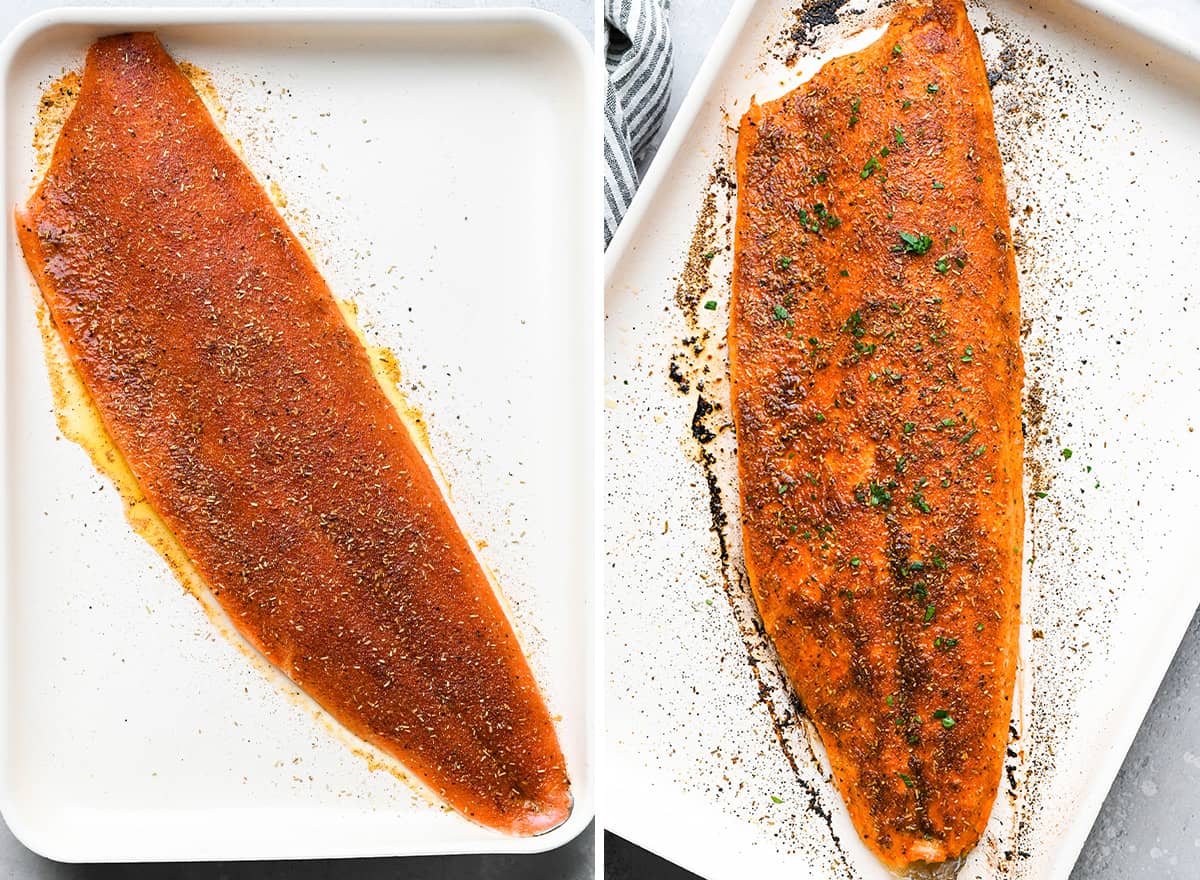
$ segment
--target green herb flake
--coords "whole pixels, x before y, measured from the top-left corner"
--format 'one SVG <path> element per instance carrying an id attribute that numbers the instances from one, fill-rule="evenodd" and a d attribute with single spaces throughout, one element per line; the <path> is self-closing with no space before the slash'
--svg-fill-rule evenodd
<path id="1" fill-rule="evenodd" d="M 885 145 L 880 151 L 880 157 L 886 158 L 889 154 L 889 148 Z"/>
<path id="2" fill-rule="evenodd" d="M 710 300 L 705 302 L 704 307 L 707 310 L 716 310 L 718 303 L 714 300 Z"/>
<path id="3" fill-rule="evenodd" d="M 902 105 L 902 109 L 907 109 L 911 107 L 911 101 L 907 99 L 903 101 Z"/>
<path id="4" fill-rule="evenodd" d="M 793 261 L 793 258 L 785 256 L 779 259 L 778 264 L 781 269 L 786 269 L 790 266 Z"/>
<path id="5" fill-rule="evenodd" d="M 969 364 L 973 362 L 973 346 L 967 346 L 964 353 L 960 358 L 960 362 Z"/>
<path id="6" fill-rule="evenodd" d="M 939 91 L 939 85 L 936 83 L 929 83 L 926 87 L 927 93 L 932 94 L 937 94 Z"/>
<path id="7" fill-rule="evenodd" d="M 926 606 L 924 614 L 924 621 L 928 622 L 932 621 L 935 615 L 936 609 L 935 605 L 930 604 Z"/>
<path id="8" fill-rule="evenodd" d="M 843 269 L 839 271 L 839 276 L 842 277 L 846 277 L 850 276 L 848 270 Z"/>
<path id="9" fill-rule="evenodd" d="M 886 507 L 890 505 L 893 500 L 889 489 L 895 485 L 894 481 L 886 485 L 878 484 L 873 480 L 869 482 L 868 494 L 864 497 L 870 507 Z"/>
<path id="10" fill-rule="evenodd" d="M 903 432 L 906 434 L 912 434 L 915 430 L 915 424 L 911 422 L 905 422 L 903 425 Z"/>
<path id="11" fill-rule="evenodd" d="M 944 257 L 937 260 L 935 264 L 935 270 L 940 274 L 944 274 L 948 272 L 949 266 L 947 261 Z"/>
<path id="12" fill-rule="evenodd" d="M 857 557 L 852 557 L 849 561 L 850 567 L 857 568 L 861 566 L 861 562 L 860 558 L 856 556 Z"/>
<path id="13" fill-rule="evenodd" d="M 773 319 L 777 321 L 785 321 L 789 319 L 790 315 L 787 310 L 783 305 L 775 305 L 773 311 Z"/>
<path id="14" fill-rule="evenodd" d="M 778 804 L 783 804 L 783 799 L 775 795 L 770 795 L 771 799 L 773 803 Z"/>
<path id="15" fill-rule="evenodd" d="M 986 450 L 986 445 L 981 445 L 973 452 L 972 457 L 977 458 L 981 456 Z"/>
<path id="16" fill-rule="evenodd" d="M 878 159 L 872 155 L 867 161 L 860 173 L 860 178 L 864 180 L 872 176 L 875 171 L 879 169 L 880 165 Z"/>
<path id="17" fill-rule="evenodd" d="M 902 131 L 898 126 L 894 130 L 894 138 L 896 146 L 903 146 L 905 143 L 905 139 L 904 135 Z"/>
<path id="18" fill-rule="evenodd" d="M 911 778 L 907 775 L 903 773 L 899 772 L 897 774 L 904 783 L 907 788 L 913 788 L 914 784 Z"/>
<path id="19" fill-rule="evenodd" d="M 935 180 L 932 184 L 932 188 L 936 190 L 945 190 L 945 184 Z"/>
<path id="20" fill-rule="evenodd" d="M 933 243 L 932 239 L 929 235 L 922 233 L 921 234 L 904 232 L 898 233 L 901 240 L 901 244 L 892 249 L 897 252 L 908 253 L 918 255 L 922 255 L 928 252 Z"/>
<path id="21" fill-rule="evenodd" d="M 892 49 L 893 55 L 898 56 L 902 55 L 902 51 L 901 44 L 897 43 Z"/>
<path id="22" fill-rule="evenodd" d="M 826 416 L 822 413 L 817 413 L 815 417 L 817 422 L 822 423 L 826 422 Z"/>
<path id="23" fill-rule="evenodd" d="M 914 492 L 910 499 L 912 504 L 923 513 L 927 514 L 931 512 L 932 509 L 921 492 Z"/>
<path id="24" fill-rule="evenodd" d="M 1064 448 L 1061 452 L 1063 460 L 1069 460 L 1073 454 L 1072 450 L 1068 448 Z"/>
<path id="25" fill-rule="evenodd" d="M 717 252 L 713 251 L 709 251 L 702 256 L 706 261 L 710 261 L 715 258 Z"/>

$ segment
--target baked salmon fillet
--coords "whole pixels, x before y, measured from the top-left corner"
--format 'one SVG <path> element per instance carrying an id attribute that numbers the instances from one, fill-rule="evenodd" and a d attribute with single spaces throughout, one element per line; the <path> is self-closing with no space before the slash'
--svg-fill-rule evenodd
<path id="1" fill-rule="evenodd" d="M 741 121 L 737 147 L 738 202 L 729 343 L 746 569 L 759 611 L 792 685 L 825 746 L 837 785 L 863 841 L 893 870 L 954 859 L 969 851 L 981 837 L 996 797 L 1005 754 L 1017 662 L 1023 526 L 1021 392 L 1023 382 L 1018 288 L 988 82 L 978 44 L 960 0 L 901 4 L 882 38 L 856 54 L 836 58 L 788 96 L 750 109 Z"/>
<path id="2" fill-rule="evenodd" d="M 543 832 L 563 822 L 572 807 L 568 778 L 551 717 L 492 583 L 460 529 L 424 457 L 372 371 L 367 353 L 307 253 L 216 125 L 192 86 L 152 34 L 105 37 L 90 47 L 78 99 L 58 139 L 45 177 L 16 217 L 20 244 L 74 368 L 78 371 L 108 433 L 142 489 L 237 630 L 349 731 L 394 757 L 451 806 L 478 823 L 518 836 Z"/>

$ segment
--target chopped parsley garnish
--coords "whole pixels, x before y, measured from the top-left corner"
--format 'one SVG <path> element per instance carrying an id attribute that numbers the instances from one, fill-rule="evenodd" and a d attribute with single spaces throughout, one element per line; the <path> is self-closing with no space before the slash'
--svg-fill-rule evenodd
<path id="1" fill-rule="evenodd" d="M 849 333 L 855 337 L 860 338 L 865 335 L 865 326 L 860 313 L 857 309 L 848 318 L 843 327 L 843 331 Z"/>
<path id="2" fill-rule="evenodd" d="M 972 457 L 977 458 L 983 454 L 986 450 L 986 446 L 981 445 L 973 452 Z"/>
<path id="3" fill-rule="evenodd" d="M 911 101 L 907 99 L 903 101 L 902 105 L 902 109 L 907 109 L 912 106 L 911 105 Z"/>
<path id="4" fill-rule="evenodd" d="M 880 166 L 878 159 L 872 155 L 867 161 L 860 173 L 860 178 L 865 180 L 871 176 Z"/>
<path id="5" fill-rule="evenodd" d="M 860 120 L 858 113 L 860 108 L 861 100 L 857 98 L 851 102 L 851 113 L 849 123 L 849 127 L 854 127 Z"/>
<path id="6" fill-rule="evenodd" d="M 1064 460 L 1069 460 L 1073 454 L 1072 450 L 1068 448 L 1064 448 L 1061 453 Z"/>
<path id="7" fill-rule="evenodd" d="M 905 139 L 904 135 L 902 131 L 898 126 L 894 130 L 894 138 L 896 146 L 903 146 L 905 143 Z"/>
<path id="8" fill-rule="evenodd" d="M 841 225 L 841 220 L 829 212 L 824 203 L 819 202 L 812 205 L 812 210 L 817 217 L 819 222 L 824 224 L 827 229 L 834 229 Z"/>
<path id="9" fill-rule="evenodd" d="M 717 302 L 714 300 L 709 300 L 704 303 L 704 308 L 707 310 L 715 310 L 717 307 Z"/>
<path id="10" fill-rule="evenodd" d="M 945 257 L 938 259 L 935 265 L 935 270 L 940 274 L 944 274 L 948 272 L 949 266 Z"/>
<path id="11" fill-rule="evenodd" d="M 932 94 L 937 94 L 939 91 L 939 85 L 936 83 L 929 83 L 926 87 L 927 93 Z"/>
<path id="12" fill-rule="evenodd" d="M 945 190 L 945 184 L 935 180 L 932 184 L 932 188 L 936 190 Z"/>
<path id="13" fill-rule="evenodd" d="M 822 413 L 817 413 L 815 417 L 817 422 L 822 423 L 826 422 L 826 416 Z"/>
<path id="14" fill-rule="evenodd" d="M 781 305 L 775 305 L 773 312 L 773 319 L 777 321 L 783 321 L 788 320 L 790 316 L 786 308 Z"/>
<path id="15" fill-rule="evenodd" d="M 910 500 L 914 506 L 922 512 L 927 514 L 931 512 L 932 509 L 921 492 L 914 492 Z"/>
<path id="16" fill-rule="evenodd" d="M 703 255 L 703 258 L 708 261 L 710 261 L 715 258 L 717 252 L 713 251 L 709 251 Z"/>
<path id="17" fill-rule="evenodd" d="M 926 606 L 924 614 L 924 622 L 930 622 L 934 618 L 936 611 L 936 606 L 931 604 Z"/>
<path id="18" fill-rule="evenodd" d="M 778 804 L 783 804 L 783 799 L 775 795 L 770 795 L 771 799 L 773 803 Z"/>
<path id="19" fill-rule="evenodd" d="M 869 492 L 868 503 L 870 507 L 883 506 L 885 507 L 890 505 L 892 501 L 890 490 L 895 484 L 890 482 L 886 485 L 882 485 L 875 482 L 871 481 L 869 485 Z"/>
<path id="20" fill-rule="evenodd" d="M 1044 491 L 1035 491 L 1035 497 L 1039 498 L 1039 499 L 1047 497 L 1048 493 Z"/>
<path id="21" fill-rule="evenodd" d="M 969 364 L 973 362 L 973 346 L 967 346 L 964 353 L 960 358 L 960 362 Z"/>
<path id="22" fill-rule="evenodd" d="M 880 157 L 886 158 L 889 154 L 889 148 L 885 145 L 880 151 Z"/>
<path id="23" fill-rule="evenodd" d="M 793 260 L 791 257 L 784 256 L 780 258 L 778 262 L 781 269 L 786 269 L 789 267 Z"/>
<path id="24" fill-rule="evenodd" d="M 905 422 L 903 425 L 903 432 L 906 434 L 910 434 L 914 432 L 916 427 L 914 423 L 910 422 Z"/>
<path id="25" fill-rule="evenodd" d="M 903 773 L 899 772 L 897 774 L 904 783 L 907 788 L 913 788 L 914 784 L 911 778 L 907 775 Z"/>
<path id="26" fill-rule="evenodd" d="M 906 253 L 918 255 L 922 255 L 928 252 L 933 243 L 932 238 L 924 233 L 919 234 L 904 232 L 900 232 L 899 236 L 901 240 L 901 244 L 892 249 L 897 252 Z"/>
<path id="27" fill-rule="evenodd" d="M 948 729 L 953 727 L 956 723 L 950 714 L 948 710 L 942 709 L 938 709 L 933 712 L 933 718 L 941 721 L 944 728 Z"/>
<path id="28" fill-rule="evenodd" d="M 901 45 L 898 43 L 892 48 L 893 55 L 899 56 L 903 54 L 902 53 Z"/>
<path id="29" fill-rule="evenodd" d="M 854 568 L 860 567 L 861 563 L 860 557 L 852 557 L 849 561 L 850 566 Z"/>

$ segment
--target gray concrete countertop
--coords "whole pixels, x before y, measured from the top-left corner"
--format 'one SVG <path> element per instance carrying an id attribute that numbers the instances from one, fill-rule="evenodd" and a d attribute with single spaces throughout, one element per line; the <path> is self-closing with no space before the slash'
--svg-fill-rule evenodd
<path id="1" fill-rule="evenodd" d="M 1072 880 L 1125 880 L 1142 877 L 1163 880 L 1192 880 L 1200 876 L 1200 613 L 1196 614 L 1106 801 L 1072 874 Z M 672 0 L 671 20 L 676 66 L 668 119 L 673 117 L 731 7 L 731 0 Z M 609 834 L 605 843 L 606 876 L 611 880 L 637 880 L 650 877 L 666 880 L 684 880 L 691 875 Z M 1120 0 L 1144 18 L 1200 45 L 1200 0 Z"/>
<path id="2" fill-rule="evenodd" d="M 356 880 L 382 880 L 403 877 L 407 880 L 592 880 L 594 873 L 594 825 L 589 825 L 576 839 L 554 851 L 536 855 L 481 855 L 419 858 L 288 862 L 222 862 L 187 864 L 117 865 L 61 864 L 42 858 L 22 845 L 0 821 L 0 877 L 26 880 L 81 880 L 85 878 L 127 878 L 131 880 L 317 880 L 352 877 Z M 592 41 L 594 26 L 594 8 L 591 0 L 392 0 L 356 0 L 342 5 L 334 0 L 264 0 L 233 2 L 207 2 L 203 0 L 158 0 L 153 4 L 140 0 L 91 0 L 91 6 L 255 6 L 454 7 L 507 7 L 528 5 L 561 15 Z M 38 11 L 68 5 L 84 5 L 83 0 L 72 3 L 57 3 L 52 0 L 8 0 L 0 5 L 0 34 L 8 34 L 16 24 Z"/>

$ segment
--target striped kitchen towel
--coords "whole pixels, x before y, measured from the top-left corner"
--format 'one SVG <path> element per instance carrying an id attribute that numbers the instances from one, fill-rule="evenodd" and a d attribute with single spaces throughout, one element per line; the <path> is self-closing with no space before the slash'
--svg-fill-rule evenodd
<path id="1" fill-rule="evenodd" d="M 606 245 L 610 241 L 638 186 L 639 176 L 636 163 L 660 129 L 669 97 L 673 63 L 668 17 L 670 0 L 605 0 L 607 89 L 605 106 L 604 177 L 605 212 L 604 229 Z"/>

